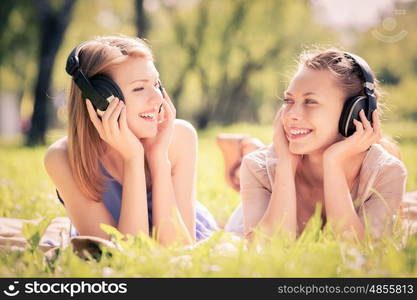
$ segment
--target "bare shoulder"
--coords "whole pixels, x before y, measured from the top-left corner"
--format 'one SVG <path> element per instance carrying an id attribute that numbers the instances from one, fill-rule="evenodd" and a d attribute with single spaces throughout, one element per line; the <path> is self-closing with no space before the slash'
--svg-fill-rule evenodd
<path id="1" fill-rule="evenodd" d="M 49 146 L 45 154 L 44 159 L 44 164 L 48 172 L 51 172 L 52 169 L 56 169 L 59 166 L 65 165 L 68 161 L 68 156 L 67 137 L 62 137 L 64 138 L 59 139 Z"/>
<path id="2" fill-rule="evenodd" d="M 190 146 L 190 143 L 195 143 L 197 140 L 197 132 L 193 125 L 189 122 L 181 119 L 176 119 L 174 123 L 174 129 L 172 145 L 174 149 L 181 148 L 185 146 L 188 142 L 188 146 Z"/>
<path id="3" fill-rule="evenodd" d="M 174 139 L 175 137 L 179 138 L 192 139 L 197 137 L 197 133 L 196 130 L 193 125 L 189 122 L 185 120 L 180 119 L 176 119 L 174 122 Z"/>
<path id="4" fill-rule="evenodd" d="M 174 131 L 171 145 L 169 150 L 169 154 L 171 161 L 176 161 L 181 154 L 185 155 L 189 155 L 196 152 L 197 150 L 198 137 L 197 132 L 193 125 L 189 122 L 185 120 L 179 119 L 174 120 Z"/>
<path id="5" fill-rule="evenodd" d="M 52 151 L 56 149 L 67 150 L 67 143 L 68 139 L 67 136 L 64 136 L 53 143 L 49 146 L 47 151 L 48 153 L 51 149 Z"/>
<path id="6" fill-rule="evenodd" d="M 68 200 L 68 194 L 73 195 L 75 192 L 71 189 L 71 193 L 68 193 L 67 188 L 72 186 L 73 179 L 70 165 L 68 155 L 67 138 L 65 137 L 58 140 L 49 146 L 44 156 L 44 167 L 52 181 L 62 197 L 63 196 Z M 63 193 L 64 187 L 68 187 L 65 188 L 65 193 Z"/>

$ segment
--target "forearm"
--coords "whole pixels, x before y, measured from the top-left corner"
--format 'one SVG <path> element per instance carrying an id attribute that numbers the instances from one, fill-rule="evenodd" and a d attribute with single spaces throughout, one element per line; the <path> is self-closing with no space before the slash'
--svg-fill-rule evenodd
<path id="1" fill-rule="evenodd" d="M 285 162 L 277 163 L 274 182 L 272 188 L 272 195 L 266 211 L 258 226 L 260 231 L 261 231 L 269 236 L 273 235 L 278 230 L 288 233 L 293 239 L 296 235 L 297 229 L 296 204 L 295 173 L 290 163 Z"/>
<path id="2" fill-rule="evenodd" d="M 360 239 L 362 239 L 364 235 L 364 229 L 358 215 L 355 210 L 344 171 L 340 165 L 329 160 L 324 162 L 323 168 L 324 174 L 323 180 L 324 182 L 324 194 L 326 217 L 330 223 L 334 231 L 348 237 L 355 236 Z"/>
<path id="3" fill-rule="evenodd" d="M 152 180 L 152 216 L 153 224 L 157 239 L 162 245 L 167 245 L 178 240 L 179 241 L 184 244 L 192 244 L 194 239 L 188 230 L 180 213 L 176 200 L 171 174 L 171 162 L 167 159 L 150 159 L 148 162 L 151 172 Z"/>
<path id="4" fill-rule="evenodd" d="M 146 188 L 146 182 L 144 168 L 144 157 L 139 157 L 139 158 L 128 161 L 124 163 L 122 200 L 120 216 L 118 227 L 118 229 L 121 233 L 135 235 L 141 232 L 149 235 L 148 214 Z"/>

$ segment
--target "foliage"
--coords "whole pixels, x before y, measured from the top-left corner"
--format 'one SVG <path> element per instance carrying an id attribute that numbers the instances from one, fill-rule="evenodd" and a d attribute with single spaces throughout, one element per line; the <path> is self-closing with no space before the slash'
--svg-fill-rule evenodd
<path id="1" fill-rule="evenodd" d="M 343 242 L 339 240 L 328 230 L 320 231 L 321 221 L 314 217 L 309 224 L 308 228 L 296 242 L 290 242 L 283 237 L 276 236 L 267 245 L 255 243 L 250 244 L 231 234 L 223 232 L 216 233 L 211 238 L 192 247 L 181 247 L 175 246 L 164 248 L 146 236 L 140 235 L 123 240 L 117 230 L 108 226 L 103 227 L 124 250 L 119 250 L 103 247 L 101 256 L 93 260 L 84 260 L 75 255 L 70 247 L 61 251 L 50 261 L 46 260 L 37 245 L 47 220 L 38 227 L 28 226 L 25 230 L 25 235 L 31 246 L 24 252 L 0 250 L 0 277 L 29 277 L 33 276 L 48 277 L 358 277 L 417 276 L 417 235 L 412 236 L 404 246 L 399 229 L 392 237 L 375 241 L 368 240 L 361 244 Z M 27 149 L 3 143 L 0 149 L 0 216 L 34 219 L 41 217 L 48 219 L 65 214 L 65 210 L 57 201 L 53 186 L 47 177 L 42 165 L 42 158 L 46 148 L 42 147 Z M 215 144 L 215 136 L 220 132 L 245 132 L 260 138 L 265 144 L 270 142 L 272 133 L 270 126 L 257 126 L 249 124 L 236 124 L 229 127 L 215 127 L 198 133 L 200 137 L 197 196 L 199 200 L 208 207 L 220 224 L 224 224 L 239 200 L 238 194 L 226 186 L 222 176 L 223 172 L 222 158 Z M 404 162 L 409 170 L 407 190 L 417 190 L 416 156 L 417 146 L 417 124 L 409 122 L 384 124 L 384 132 L 399 139 Z M 65 133 L 52 130 L 47 138 L 52 141 Z"/>
<path id="2" fill-rule="evenodd" d="M 38 35 L 38 26 L 35 11 L 29 1 L 25 0 L 19 1 L 7 0 L 2 3 L 2 8 L 0 16 L 1 21 L 0 26 L 0 81 L 2 91 L 16 91 L 22 93 L 24 89 L 31 89 L 33 85 L 29 85 L 27 81 L 28 77 L 28 67 L 32 67 L 37 54 L 36 43 L 36 39 Z M 30 24 L 33 26 L 26 26 Z"/>
<path id="3" fill-rule="evenodd" d="M 384 132 L 399 142 L 403 160 L 408 169 L 407 191 L 417 190 L 417 102 L 415 88 L 417 77 L 416 27 L 417 2 L 407 1 L 406 14 L 395 16 L 398 31 L 407 30 L 407 36 L 393 43 L 376 38 L 374 31 L 392 35 L 397 32 L 387 32 L 382 23 L 362 32 L 348 32 L 348 36 L 354 37 L 353 43 L 344 41 L 344 33 L 320 25 L 312 18 L 310 2 L 283 0 L 179 1 L 144 1 L 158 6 L 144 10 L 149 18 L 148 38 L 156 55 L 156 62 L 164 85 L 176 103 L 179 117 L 191 120 L 200 127 L 210 126 L 205 130 L 199 132 L 200 140 L 197 190 L 198 198 L 215 216 L 220 226 L 224 225 L 239 201 L 239 195 L 225 185 L 221 153 L 216 149 L 215 137 L 218 132 L 244 132 L 260 138 L 266 144 L 270 142 L 272 133 L 270 126 L 241 123 L 226 127 L 218 124 L 244 120 L 248 122 L 270 123 L 277 106 L 273 99 L 283 91 L 295 64 L 296 55 L 306 46 L 317 44 L 342 47 L 359 54 L 367 60 L 382 83 L 387 108 L 383 117 L 391 122 L 383 125 Z M 58 252 L 56 256 L 47 262 L 38 246 L 45 227 L 52 218 L 65 215 L 65 210 L 58 201 L 52 184 L 43 169 L 42 160 L 46 147 L 23 148 L 16 146 L 23 141 L 19 139 L 13 144 L 0 143 L 0 216 L 31 219 L 44 218 L 40 225 L 26 224 L 22 232 L 30 247 L 24 252 L 0 250 L 0 276 L 17 277 L 39 276 L 56 277 L 166 277 L 170 276 L 187 277 L 259 277 L 272 276 L 295 277 L 301 276 L 340 277 L 373 276 L 417 276 L 417 235 L 413 236 L 403 245 L 400 229 L 392 237 L 376 241 L 368 240 L 361 244 L 341 242 L 327 230 L 320 230 L 320 219 L 313 218 L 302 236 L 295 242 L 290 242 L 283 237 L 274 237 L 267 246 L 257 243 L 250 244 L 231 234 L 219 231 L 209 239 L 192 247 L 162 247 L 149 237 L 141 235 L 123 238 L 114 227 L 102 226 L 125 251 L 103 248 L 102 255 L 86 262 L 75 255 L 70 247 Z M 23 98 L 23 117 L 30 115 L 33 98 L 31 94 L 36 79 L 39 27 L 31 0 L 5 0 L 0 11 L 0 84 L 2 92 L 16 93 L 18 99 Z M 73 17 L 57 56 L 57 62 L 53 68 L 53 88 L 47 98 L 63 104 L 63 92 L 69 80 L 64 68 L 67 54 L 79 43 L 98 35 L 121 34 L 133 36 L 138 32 L 135 26 L 135 5 L 141 1 L 93 0 L 76 2 Z M 48 140 L 52 141 L 63 135 L 63 131 L 48 131 Z M 61 107 L 59 115 L 65 124 L 64 112 Z M 50 1 L 58 8 L 62 1 Z"/>
<path id="4" fill-rule="evenodd" d="M 202 127 L 239 121 L 268 123 L 273 119 L 274 99 L 283 92 L 294 69 L 296 56 L 303 48 L 317 44 L 340 47 L 357 53 L 366 58 L 382 82 L 385 93 L 385 101 L 389 109 L 386 113 L 390 120 L 417 119 L 417 102 L 414 91 L 417 76 L 416 35 L 417 5 L 415 1 L 397 1 L 397 8 L 404 8 L 405 14 L 396 16 L 394 11 L 386 12 L 376 27 L 353 31 L 349 27 L 344 33 L 329 26 L 319 25 L 317 18 L 322 15 L 312 13 L 312 1 L 235 0 L 185 1 L 181 0 L 167 1 L 144 1 L 146 18 L 149 22 L 147 38 L 154 49 L 158 69 L 165 87 L 175 102 L 179 117 L 192 121 L 198 127 Z M 33 99 L 32 91 L 36 77 L 36 63 L 38 27 L 31 2 L 6 0 L 1 13 L 3 23 L 1 35 L 0 68 L 2 92 L 15 92 L 19 100 L 23 94 L 22 112 L 25 119 L 32 113 Z M 59 108 L 58 113 L 61 126 L 65 124 L 64 91 L 70 78 L 64 71 L 66 57 L 74 46 L 97 35 L 122 34 L 133 36 L 137 33 L 136 5 L 142 1 L 92 0 L 76 2 L 72 19 L 54 65 L 52 89 L 47 96 Z M 375 36 L 375 30 L 388 36 L 404 30 L 408 33 L 405 37 L 392 43 L 382 41 Z M 387 31 L 384 21 L 386 17 L 394 17 L 397 25 L 394 31 Z"/>
<path id="5" fill-rule="evenodd" d="M 293 65 L 294 56 L 304 45 L 312 43 L 327 43 L 336 41 L 335 37 L 315 22 L 310 15 L 308 2 L 302 1 L 249 1 L 245 0 L 227 1 L 201 1 L 197 6 L 186 9 L 171 7 L 154 16 L 157 21 L 163 15 L 165 21 L 155 26 L 150 33 L 151 40 L 158 41 L 156 50 L 162 77 L 178 106 L 180 115 L 184 118 L 194 120 L 197 128 L 204 128 L 211 123 L 230 124 L 238 120 L 255 121 L 266 118 L 260 114 L 271 109 L 271 101 L 277 93 L 281 93 L 285 79 L 285 74 Z M 306 27 L 311 29 L 307 32 L 302 29 Z M 160 27 L 167 27 L 162 31 Z"/>

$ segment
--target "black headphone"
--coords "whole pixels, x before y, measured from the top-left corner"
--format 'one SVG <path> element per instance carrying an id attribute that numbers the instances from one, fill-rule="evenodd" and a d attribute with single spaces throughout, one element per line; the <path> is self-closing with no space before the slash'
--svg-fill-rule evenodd
<path id="1" fill-rule="evenodd" d="M 369 66 L 364 59 L 356 55 L 349 53 L 345 52 L 345 57 L 352 60 L 359 68 L 363 76 L 364 82 L 364 90 L 365 96 L 361 95 L 355 96 L 347 99 L 344 105 L 339 122 L 339 133 L 346 137 L 350 136 L 356 131 L 356 127 L 353 122 L 354 118 L 355 119 L 360 121 L 359 111 L 363 109 L 366 117 L 372 123 L 372 113 L 377 107 L 376 97 L 374 91 L 374 79 L 371 71 Z"/>
<path id="2" fill-rule="evenodd" d="M 108 76 L 100 74 L 95 75 L 89 78 L 81 71 L 80 64 L 79 55 L 85 43 L 82 43 L 71 51 L 71 52 L 67 59 L 66 68 L 65 68 L 67 73 L 72 76 L 73 80 L 80 89 L 84 98 L 90 99 L 94 107 L 103 111 L 107 109 L 110 102 L 106 99 L 112 95 L 124 101 L 123 93 L 117 84 Z"/>

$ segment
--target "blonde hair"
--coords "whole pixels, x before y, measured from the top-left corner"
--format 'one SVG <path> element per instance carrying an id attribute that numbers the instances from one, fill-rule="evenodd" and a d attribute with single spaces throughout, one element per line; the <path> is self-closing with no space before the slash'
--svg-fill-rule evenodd
<path id="1" fill-rule="evenodd" d="M 365 95 L 363 86 L 365 79 L 360 68 L 354 60 L 346 56 L 344 51 L 334 48 L 330 48 L 328 49 L 317 49 L 304 51 L 300 56 L 298 62 L 298 68 L 300 69 L 306 67 L 313 70 L 326 70 L 333 74 L 340 87 L 345 91 L 345 99 L 359 95 Z M 397 157 L 400 158 L 400 152 L 396 143 L 387 137 L 383 137 L 378 143 L 382 145 L 388 152 Z M 376 100 L 378 101 L 382 94 L 379 82 L 372 70 L 370 70 L 374 80 L 375 92 Z M 380 114 L 384 106 L 382 103 L 378 102 L 378 110 Z"/>
<path id="2" fill-rule="evenodd" d="M 99 165 L 99 158 L 104 154 L 105 148 L 105 143 L 100 137 L 89 117 L 85 101 L 80 90 L 73 80 L 71 80 L 67 101 L 68 105 L 68 149 L 69 161 L 74 178 L 82 193 L 87 197 L 95 201 L 100 201 L 104 187 L 105 177 L 100 170 Z M 142 39 L 123 36 L 107 36 L 105 37 L 97 37 L 83 44 L 79 54 L 80 68 L 87 77 L 91 77 L 97 74 L 102 74 L 111 77 L 110 68 L 123 62 L 130 57 L 138 57 L 153 60 L 152 52 L 149 46 Z"/>

